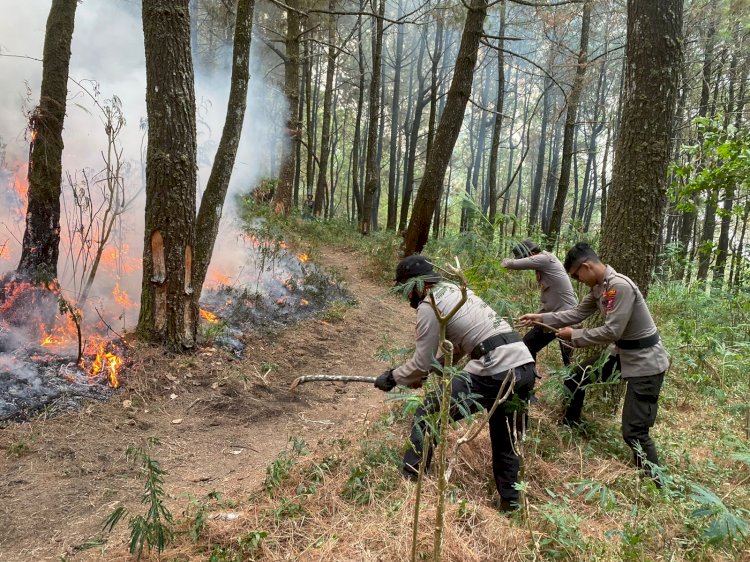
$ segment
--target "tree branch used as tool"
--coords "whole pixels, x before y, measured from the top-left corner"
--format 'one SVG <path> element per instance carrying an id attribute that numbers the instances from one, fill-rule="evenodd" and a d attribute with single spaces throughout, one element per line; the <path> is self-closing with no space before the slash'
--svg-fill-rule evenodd
<path id="1" fill-rule="evenodd" d="M 360 382 L 374 384 L 377 377 L 369 376 L 343 375 L 322 374 L 320 375 L 305 375 L 297 378 L 290 384 L 290 390 L 295 390 L 298 385 L 309 382 L 331 381 L 338 382 Z"/>

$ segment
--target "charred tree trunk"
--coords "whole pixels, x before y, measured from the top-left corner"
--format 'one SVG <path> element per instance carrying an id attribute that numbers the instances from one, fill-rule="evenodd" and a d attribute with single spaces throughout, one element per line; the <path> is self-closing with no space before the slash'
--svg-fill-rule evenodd
<path id="1" fill-rule="evenodd" d="M 625 91 L 622 118 L 616 149 L 611 190 L 601 246 L 601 257 L 617 270 L 631 277 L 638 285 L 645 296 L 648 292 L 656 256 L 656 245 L 665 207 L 667 167 L 671 152 L 671 139 L 679 79 L 680 54 L 682 39 L 682 0 L 665 0 L 659 3 L 648 0 L 628 0 Z M 643 130 L 649 130 L 649 135 L 643 135 Z"/>
<path id="2" fill-rule="evenodd" d="M 277 214 L 286 215 L 292 209 L 296 170 L 297 155 L 301 132 L 301 121 L 298 116 L 299 94 L 300 38 L 300 17 L 296 9 L 298 4 L 297 0 L 288 0 L 289 8 L 286 15 L 287 25 L 285 41 L 286 45 L 286 50 L 284 62 L 284 93 L 287 103 L 286 129 L 283 134 L 282 147 L 281 171 L 274 195 L 274 210 Z"/>
<path id="3" fill-rule="evenodd" d="M 414 210 L 404 238 L 404 249 L 407 256 L 421 251 L 428 239 L 430 225 L 440 187 L 443 183 L 447 167 L 462 124 L 465 110 L 471 91 L 479 43 L 481 38 L 488 5 L 487 0 L 471 0 L 457 56 L 453 78 L 447 97 L 446 105 L 437 130 L 431 155 L 426 164 L 425 171 L 415 201 Z"/>
<path id="4" fill-rule="evenodd" d="M 197 327 L 197 299 L 194 291 L 201 291 L 193 283 L 196 206 L 196 112 L 193 69 L 190 46 L 190 20 L 187 0 L 144 0 L 142 5 L 147 85 L 148 146 L 147 150 L 145 226 L 142 291 L 138 330 L 139 336 L 148 341 L 163 344 L 176 351 L 194 346 Z"/>
<path id="5" fill-rule="evenodd" d="M 558 237 L 562 223 L 562 217 L 569 188 L 572 159 L 578 109 L 586 71 L 590 21 L 592 4 L 590 0 L 585 0 L 582 13 L 580 45 L 575 76 L 571 90 L 568 96 L 566 118 L 564 128 L 562 155 L 560 174 L 554 205 L 550 221 L 548 241 L 548 248 L 552 249 Z"/>
<path id="6" fill-rule="evenodd" d="M 42 79 L 39 104 L 31 116 L 29 126 L 32 137 L 28 170 L 28 202 L 21 257 L 17 269 L 20 274 L 39 281 L 50 281 L 57 277 L 60 236 L 60 204 L 62 173 L 63 129 L 66 106 L 68 74 L 75 17 L 78 0 L 53 0 L 47 21 L 43 54 Z"/>

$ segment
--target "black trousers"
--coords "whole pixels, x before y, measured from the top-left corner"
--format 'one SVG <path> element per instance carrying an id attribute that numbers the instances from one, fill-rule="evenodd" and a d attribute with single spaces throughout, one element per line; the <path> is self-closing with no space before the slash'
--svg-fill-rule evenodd
<path id="1" fill-rule="evenodd" d="M 635 465 L 642 468 L 644 458 L 654 465 L 658 465 L 658 457 L 655 445 L 649 433 L 655 422 L 658 408 L 658 399 L 664 378 L 664 372 L 659 374 L 625 379 L 627 386 L 622 414 L 622 435 L 624 440 L 633 451 Z M 602 382 L 610 380 L 621 368 L 619 356 L 610 355 L 598 371 L 593 369 L 593 365 L 599 361 L 601 357 L 594 357 L 575 366 L 571 377 L 565 380 L 565 386 L 573 394 L 565 415 L 565 422 L 576 423 L 580 422 L 586 386 L 594 382 Z"/>
<path id="2" fill-rule="evenodd" d="M 488 422 L 492 451 L 493 476 L 501 498 L 510 501 L 518 501 L 518 491 L 513 487 L 517 480 L 520 465 L 518 457 L 513 450 L 512 444 L 513 438 L 509 431 L 509 427 L 513 427 L 513 410 L 521 410 L 516 417 L 516 431 L 520 440 L 526 419 L 529 398 L 535 384 L 536 372 L 533 362 L 514 368 L 515 379 L 514 395 L 503 404 L 499 405 Z M 452 383 L 450 416 L 455 420 L 463 419 L 465 411 L 476 412 L 482 407 L 489 410 L 496 399 L 499 390 L 508 373 L 506 372 L 489 377 L 471 375 L 462 372 L 459 376 L 454 377 Z M 440 410 L 440 397 L 439 393 L 431 393 L 426 397 L 424 405 L 417 410 L 410 438 L 411 444 L 404 457 L 404 471 L 417 474 L 423 455 L 423 437 L 427 431 L 426 417 Z M 433 436 L 425 457 L 425 471 L 429 468 L 432 456 L 432 450 L 435 440 Z"/>
<path id="3" fill-rule="evenodd" d="M 538 352 L 556 339 L 555 333 L 543 330 L 540 326 L 535 326 L 526 333 L 523 339 L 524 344 L 526 345 L 535 361 Z M 564 366 L 570 366 L 573 349 L 567 347 L 560 343 L 560 349 Z"/>

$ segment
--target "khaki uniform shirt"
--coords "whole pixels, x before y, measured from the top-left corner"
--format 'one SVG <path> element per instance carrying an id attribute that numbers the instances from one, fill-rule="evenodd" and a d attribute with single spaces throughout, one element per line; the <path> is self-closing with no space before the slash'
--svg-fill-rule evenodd
<path id="1" fill-rule="evenodd" d="M 654 334 L 657 330 L 641 292 L 627 276 L 617 273 L 612 267 L 607 266 L 603 283 L 594 286 L 591 290 L 576 307 L 566 311 L 542 314 L 542 322 L 554 327 L 569 326 L 580 322 L 593 314 L 598 309 L 605 318 L 604 325 L 594 328 L 573 329 L 571 344 L 575 347 L 582 347 L 611 344 L 609 352 L 620 357 L 623 378 L 627 378 L 652 375 L 665 372 L 669 365 L 669 358 L 660 340 L 656 345 L 643 349 L 622 349 L 613 344 L 618 340 L 636 340 Z"/>
<path id="2" fill-rule="evenodd" d="M 454 345 L 454 358 L 458 359 L 464 355 L 469 355 L 475 346 L 494 334 L 512 332 L 511 326 L 495 314 L 494 310 L 468 289 L 468 299 L 447 324 L 446 337 Z M 412 386 L 433 369 L 439 342 L 439 323 L 427 297 L 417 308 L 416 331 L 416 348 L 413 357 L 403 365 L 393 370 L 394 380 L 400 385 Z M 512 368 L 533 362 L 530 352 L 522 340 L 497 347 L 478 359 L 468 361 L 463 370 L 473 375 L 488 376 L 502 373 Z M 441 283 L 431 289 L 441 314 L 446 315 L 461 300 L 461 290 L 453 285 Z M 438 361 L 442 354 L 437 356 Z"/>
<path id="3" fill-rule="evenodd" d="M 535 270 L 537 281 L 541 291 L 541 299 L 542 307 L 540 312 L 552 312 L 570 309 L 578 304 L 578 300 L 574 291 L 570 280 L 558 258 L 550 252 L 543 251 L 525 258 L 504 260 L 504 264 L 508 269 L 521 270 Z"/>

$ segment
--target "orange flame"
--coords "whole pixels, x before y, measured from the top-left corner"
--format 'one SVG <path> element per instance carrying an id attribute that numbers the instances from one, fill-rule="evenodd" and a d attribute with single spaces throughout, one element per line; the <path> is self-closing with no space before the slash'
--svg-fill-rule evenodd
<path id="1" fill-rule="evenodd" d="M 309 301 L 303 298 L 300 298 L 299 304 L 302 306 L 306 306 L 309 305 Z"/>
<path id="2" fill-rule="evenodd" d="M 214 324 L 219 322 L 219 320 L 217 316 L 209 311 L 202 309 L 200 309 L 200 315 L 202 318 L 210 323 Z"/>
<path id="3" fill-rule="evenodd" d="M 300 261 L 304 263 L 306 263 L 309 259 L 309 258 L 308 254 L 304 253 L 302 253 L 297 256 Z"/>
<path id="4" fill-rule="evenodd" d="M 231 286 L 231 279 L 229 276 L 217 271 L 210 271 L 210 278 L 209 282 L 211 285 L 222 286 Z"/>
<path id="5" fill-rule="evenodd" d="M 92 378 L 96 378 L 102 375 L 107 377 L 110 385 L 114 388 L 118 388 L 120 384 L 118 374 L 124 360 L 115 354 L 105 350 L 108 341 L 98 336 L 92 343 L 95 350 L 95 358 L 91 364 L 90 368 L 86 370 L 85 360 L 81 360 L 81 368 L 87 371 Z"/>
<path id="6" fill-rule="evenodd" d="M 131 301 L 126 291 L 120 289 L 119 282 L 117 282 L 112 292 L 114 298 L 117 303 L 124 308 L 133 308 L 137 305 Z"/>
<path id="7" fill-rule="evenodd" d="M 11 250 L 7 243 L 2 243 L 4 244 L 0 244 L 0 260 L 7 261 L 11 260 Z"/>

